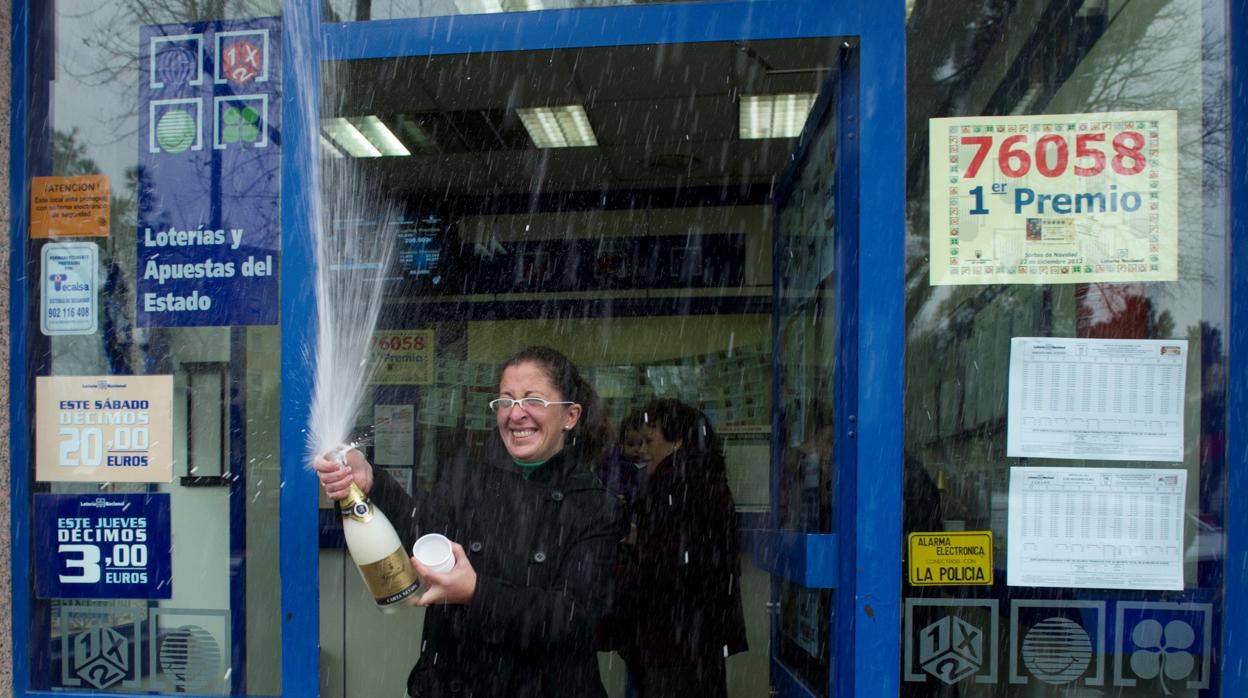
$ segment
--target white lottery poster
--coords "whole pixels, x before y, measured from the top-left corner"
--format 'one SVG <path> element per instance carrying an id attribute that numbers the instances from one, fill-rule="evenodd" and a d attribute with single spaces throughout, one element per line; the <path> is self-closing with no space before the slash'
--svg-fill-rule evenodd
<path id="1" fill-rule="evenodd" d="M 943 118 L 930 120 L 930 284 L 1019 284 L 1177 280 L 1178 209 L 1177 111 L 1143 111 L 1090 114 Z"/>
<path id="2" fill-rule="evenodd" d="M 150 376 L 41 376 L 36 378 L 36 481 L 89 482 L 167 483 L 172 481 L 172 375 Z"/>
<path id="3" fill-rule="evenodd" d="M 1011 341 L 1007 433 L 1007 455 L 1012 457 L 1181 462 L 1184 454 L 1184 408 L 1188 342 L 1184 340 L 1124 340 L 1014 337 Z"/>
<path id="4" fill-rule="evenodd" d="M 1186 471 L 1179 469 L 1011 467 L 1008 506 L 1007 573 L 1009 586 L 1116 589 L 1183 590 L 1183 518 L 1185 509 Z"/>
<path id="5" fill-rule="evenodd" d="M 414 464 L 415 408 L 411 405 L 380 405 L 374 405 L 374 458 L 377 464 L 410 466 Z"/>

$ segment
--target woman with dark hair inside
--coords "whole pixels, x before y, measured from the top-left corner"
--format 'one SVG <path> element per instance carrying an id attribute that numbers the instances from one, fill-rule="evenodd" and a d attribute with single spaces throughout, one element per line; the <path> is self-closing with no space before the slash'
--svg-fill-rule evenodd
<path id="1" fill-rule="evenodd" d="M 648 475 L 634 504 L 636 533 L 630 557 L 620 565 L 618 612 L 610 624 L 615 644 L 626 661 L 641 698 L 721 698 L 727 695 L 725 657 L 747 649 L 741 596 L 735 506 L 726 477 L 724 456 L 718 437 L 702 412 L 673 398 L 654 401 L 645 409 L 646 420 L 642 430 Z"/>
<path id="2" fill-rule="evenodd" d="M 434 531 L 452 539 L 456 565 L 447 573 L 435 573 L 412 560 L 426 587 L 417 604 L 427 607 L 420 658 L 408 676 L 407 689 L 411 698 L 605 697 L 593 643 L 595 629 L 607 606 L 618 542 L 624 534 L 624 520 L 619 499 L 609 494 L 592 470 L 612 431 L 596 393 L 564 355 L 548 347 L 531 347 L 512 356 L 500 368 L 498 398 L 490 402 L 502 447 L 498 458 L 445 472 L 431 492 L 409 495 L 392 477 L 372 467 L 358 450 L 348 453 L 349 470 L 323 458 L 313 464 L 328 496 L 342 500 L 353 481 L 393 520 L 408 551 L 417 537 Z"/>
<path id="3" fill-rule="evenodd" d="M 641 412 L 632 412 L 621 421 L 618 432 L 618 443 L 609 449 L 598 471 L 599 477 L 610 492 L 623 498 L 626 504 L 631 504 L 635 498 L 645 475 L 644 442 L 641 432 L 646 416 Z"/>

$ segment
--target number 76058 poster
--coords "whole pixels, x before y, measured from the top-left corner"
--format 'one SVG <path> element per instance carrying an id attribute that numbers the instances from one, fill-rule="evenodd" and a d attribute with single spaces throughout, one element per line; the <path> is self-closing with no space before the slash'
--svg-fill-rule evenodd
<path id="1" fill-rule="evenodd" d="M 1146 111 L 1095 114 L 942 118 L 930 120 L 930 280 L 931 284 L 1068 283 L 1095 281 L 1168 281 L 1177 279 L 1178 212 L 1177 111 Z"/>

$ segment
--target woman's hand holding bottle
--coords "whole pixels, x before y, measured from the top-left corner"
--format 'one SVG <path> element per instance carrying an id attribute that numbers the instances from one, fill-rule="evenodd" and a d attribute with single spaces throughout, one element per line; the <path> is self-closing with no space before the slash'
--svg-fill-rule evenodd
<path id="1" fill-rule="evenodd" d="M 353 481 L 366 495 L 371 491 L 373 484 L 373 471 L 371 465 L 359 450 L 352 448 L 346 452 L 347 468 L 334 459 L 332 453 L 318 456 L 312 464 L 320 483 L 328 496 L 336 501 L 346 497 Z"/>

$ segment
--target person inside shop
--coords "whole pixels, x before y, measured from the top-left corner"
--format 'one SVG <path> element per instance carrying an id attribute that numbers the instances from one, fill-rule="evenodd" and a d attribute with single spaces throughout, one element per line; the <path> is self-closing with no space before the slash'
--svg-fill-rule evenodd
<path id="1" fill-rule="evenodd" d="M 609 624 L 614 645 L 625 660 L 640 698 L 721 698 L 727 695 L 725 657 L 747 650 L 741 593 L 735 504 L 727 482 L 725 461 L 720 440 L 702 411 L 674 399 L 660 399 L 647 406 L 642 430 L 648 474 L 635 503 L 636 534 L 618 571 L 617 604 Z"/>
<path id="2" fill-rule="evenodd" d="M 645 467 L 644 440 L 641 429 L 644 425 L 645 416 L 641 411 L 629 413 L 621 422 L 618 429 L 618 443 L 608 450 L 599 471 L 599 475 L 608 490 L 622 498 L 626 504 L 631 504 L 636 497 L 645 476 Z"/>
<path id="3" fill-rule="evenodd" d="M 394 523 L 407 549 L 424 533 L 438 532 L 453 540 L 455 566 L 447 573 L 435 573 L 412 560 L 426 587 L 417 603 L 427 608 L 419 658 L 406 681 L 410 698 L 463 697 L 605 697 L 593 643 L 595 629 L 607 607 L 617 550 L 624 533 L 623 504 L 606 490 L 592 470 L 612 431 L 596 392 L 567 357 L 552 348 L 538 346 L 519 351 L 500 366 L 498 397 L 488 404 L 497 420 L 498 457 L 448 470 L 430 492 L 412 494 L 354 450 L 347 457 L 348 469 L 322 457 L 313 463 L 322 487 L 333 500 L 343 499 L 354 481 Z"/>
<path id="4" fill-rule="evenodd" d="M 785 449 L 780 483 L 780 522 L 782 528 L 811 532 L 832 530 L 832 513 L 831 504 L 834 500 L 832 469 L 834 438 L 833 412 L 827 402 L 815 400 L 806 405 L 805 438 L 797 445 Z"/>

